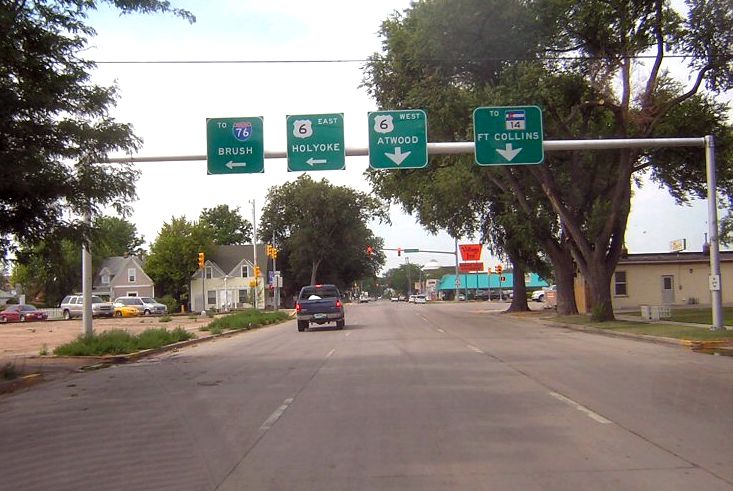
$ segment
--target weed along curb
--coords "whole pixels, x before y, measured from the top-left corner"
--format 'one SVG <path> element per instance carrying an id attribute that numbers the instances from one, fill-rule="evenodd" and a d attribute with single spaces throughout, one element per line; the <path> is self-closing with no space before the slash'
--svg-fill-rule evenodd
<path id="1" fill-rule="evenodd" d="M 116 365 L 134 362 L 146 357 L 166 352 L 176 351 L 182 348 L 218 339 L 231 337 L 238 334 L 257 330 L 264 327 L 273 326 L 291 320 L 288 318 L 279 321 L 251 327 L 234 329 L 228 329 L 223 332 L 214 334 L 209 334 L 201 337 L 177 342 L 154 348 L 137 351 L 131 353 L 93 356 L 55 356 L 49 357 L 41 356 L 31 357 L 31 359 L 46 359 L 76 361 L 84 362 L 78 367 L 78 371 L 88 371 L 107 367 L 112 365 Z"/>

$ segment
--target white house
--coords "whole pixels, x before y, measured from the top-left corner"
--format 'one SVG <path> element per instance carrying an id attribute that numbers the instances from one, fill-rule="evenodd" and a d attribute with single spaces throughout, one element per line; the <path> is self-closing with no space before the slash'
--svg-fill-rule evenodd
<path id="1" fill-rule="evenodd" d="M 222 310 L 227 309 L 252 307 L 255 279 L 253 251 L 253 245 L 228 245 L 216 247 L 205 259 L 205 267 L 196 271 L 192 276 L 190 281 L 191 303 L 191 311 L 196 312 L 213 308 Z M 257 260 L 262 275 L 257 282 L 257 308 L 263 309 L 265 305 L 265 285 L 267 277 L 268 261 L 265 244 L 257 244 Z"/>

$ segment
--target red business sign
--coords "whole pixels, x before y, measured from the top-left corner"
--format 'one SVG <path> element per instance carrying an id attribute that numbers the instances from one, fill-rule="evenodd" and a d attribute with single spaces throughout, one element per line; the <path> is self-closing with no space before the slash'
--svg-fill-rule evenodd
<path id="1" fill-rule="evenodd" d="M 459 264 L 459 272 L 467 273 L 468 272 L 476 272 L 483 271 L 484 267 L 484 262 L 463 262 Z"/>
<path id="2" fill-rule="evenodd" d="M 481 258 L 482 244 L 463 244 L 459 246 L 461 256 L 464 261 L 479 261 Z"/>

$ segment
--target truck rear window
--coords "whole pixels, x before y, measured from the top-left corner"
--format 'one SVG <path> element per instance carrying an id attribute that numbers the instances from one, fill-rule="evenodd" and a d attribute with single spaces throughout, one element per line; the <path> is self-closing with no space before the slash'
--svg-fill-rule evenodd
<path id="1" fill-rule="evenodd" d="M 308 299 L 312 296 L 316 296 L 322 299 L 325 298 L 339 298 L 339 293 L 336 287 L 330 286 L 314 286 L 303 288 L 300 295 L 300 299 Z"/>

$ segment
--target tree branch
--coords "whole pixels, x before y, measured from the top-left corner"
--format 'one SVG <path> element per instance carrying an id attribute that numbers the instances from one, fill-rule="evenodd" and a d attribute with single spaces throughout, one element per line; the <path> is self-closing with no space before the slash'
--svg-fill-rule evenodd
<path id="1" fill-rule="evenodd" d="M 654 32 L 657 51 L 654 64 L 651 70 L 649 79 L 647 82 L 642 101 L 642 108 L 649 108 L 651 101 L 652 95 L 656 86 L 664 55 L 664 38 L 662 32 L 663 0 L 657 0 L 655 6 L 655 12 L 656 16 L 654 26 Z"/>

